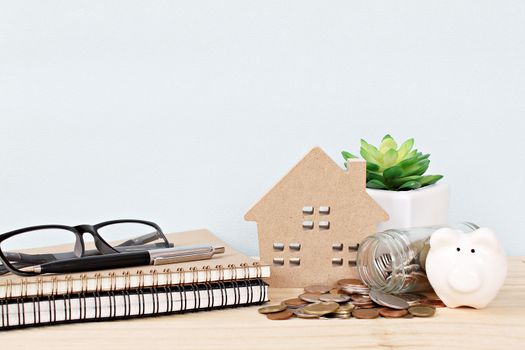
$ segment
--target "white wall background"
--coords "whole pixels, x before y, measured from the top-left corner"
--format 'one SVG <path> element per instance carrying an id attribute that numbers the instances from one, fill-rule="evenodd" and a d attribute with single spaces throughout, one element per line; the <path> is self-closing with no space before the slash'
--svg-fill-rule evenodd
<path id="1" fill-rule="evenodd" d="M 143 218 L 157 221 L 167 232 L 206 227 L 248 254 L 257 254 L 256 224 L 243 222 L 243 214 L 313 146 L 320 145 L 339 162 L 341 149 L 357 151 L 360 137 L 377 143 L 386 131 L 400 139 L 415 137 L 418 148 L 431 153 L 431 172 L 443 174 L 452 187 L 451 221 L 468 220 L 497 229 L 509 255 L 525 255 L 524 207 L 525 29 L 525 2 L 521 1 L 139 1 L 14 1 L 0 2 L 0 232 L 41 223 L 90 224 L 113 218 Z"/>

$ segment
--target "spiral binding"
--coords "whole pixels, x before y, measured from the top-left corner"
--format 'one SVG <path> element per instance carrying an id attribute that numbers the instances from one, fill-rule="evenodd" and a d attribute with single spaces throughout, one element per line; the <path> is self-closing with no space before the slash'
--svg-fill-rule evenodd
<path id="1" fill-rule="evenodd" d="M 233 280 L 212 281 L 211 267 L 207 266 L 203 268 L 205 275 L 205 281 L 200 283 L 180 283 L 168 285 L 160 284 L 158 278 L 159 272 L 151 272 L 155 281 L 152 286 L 144 287 L 142 279 L 140 283 L 141 288 L 121 289 L 117 288 L 117 273 L 108 274 L 109 288 L 104 291 L 102 278 L 99 274 L 95 276 L 95 290 L 89 290 L 87 276 L 80 276 L 80 282 L 83 289 L 79 292 L 71 292 L 74 282 L 72 278 L 68 279 L 68 293 L 58 294 L 54 283 L 53 294 L 27 297 L 5 298 L 0 298 L 0 330 L 8 329 L 53 324 L 88 321 L 110 320 L 160 315 L 247 305 L 259 304 L 267 300 L 267 284 L 260 278 Z M 126 286 L 130 285 L 129 278 L 130 274 L 122 273 L 127 280 Z M 259 294 L 254 293 L 258 288 Z"/>
<path id="2" fill-rule="evenodd" d="M 195 310 L 207 310 L 226 307 L 230 305 L 260 303 L 268 299 L 266 283 L 262 279 L 262 266 L 258 261 L 250 264 L 207 266 L 175 269 L 167 268 L 162 270 L 152 269 L 147 272 L 140 270 L 133 274 L 126 270 L 119 274 L 114 272 L 98 273 L 90 276 L 82 274 L 77 277 L 68 276 L 39 277 L 31 279 L 5 280 L 0 283 L 3 292 L 0 296 L 0 329 L 5 329 L 43 324 L 86 321 L 94 319 L 115 319 L 147 316 L 151 314 L 163 314 L 178 313 Z M 136 303 L 136 310 L 132 307 L 132 303 Z M 194 300 L 193 304 L 189 304 L 189 300 Z M 57 312 L 61 313 L 58 318 Z"/>

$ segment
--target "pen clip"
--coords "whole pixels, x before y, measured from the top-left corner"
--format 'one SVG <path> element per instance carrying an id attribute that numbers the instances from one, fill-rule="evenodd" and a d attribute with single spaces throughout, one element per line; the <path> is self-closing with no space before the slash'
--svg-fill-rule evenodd
<path id="1" fill-rule="evenodd" d="M 179 249 L 168 251 L 170 252 L 159 250 L 150 252 L 151 258 L 151 263 L 154 265 L 160 265 L 192 261 L 210 259 L 215 253 L 224 253 L 224 247 L 200 246 L 191 246 Z"/>

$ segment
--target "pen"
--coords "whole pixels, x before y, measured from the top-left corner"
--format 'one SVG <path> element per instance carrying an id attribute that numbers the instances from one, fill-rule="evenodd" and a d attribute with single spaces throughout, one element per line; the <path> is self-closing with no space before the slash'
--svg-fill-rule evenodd
<path id="1" fill-rule="evenodd" d="M 84 257 L 54 261 L 25 268 L 23 270 L 39 273 L 68 273 L 119 268 L 146 265 L 158 265 L 190 261 L 209 259 L 215 254 L 224 253 L 225 248 L 221 246 L 198 245 L 172 248 L 164 248 L 152 250 L 137 251 Z"/>

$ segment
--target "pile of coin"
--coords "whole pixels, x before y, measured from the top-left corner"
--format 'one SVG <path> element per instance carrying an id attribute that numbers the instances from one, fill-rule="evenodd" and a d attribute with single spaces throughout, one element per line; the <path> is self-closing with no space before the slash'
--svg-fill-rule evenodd
<path id="1" fill-rule="evenodd" d="M 395 268 L 393 264 L 392 256 L 388 253 L 378 256 L 375 260 L 375 266 L 377 271 L 386 284 L 392 279 L 398 279 L 403 280 L 404 288 L 411 288 L 419 290 L 423 290 L 431 288 L 424 268 L 424 263 L 428 252 L 429 246 L 427 242 L 423 248 L 415 248 L 407 251 L 406 260 L 398 264 L 401 268 Z M 420 254 L 414 254 L 413 251 L 420 251 Z"/>
<path id="2" fill-rule="evenodd" d="M 317 285 L 306 286 L 303 293 L 296 298 L 285 300 L 280 304 L 265 306 L 258 309 L 259 313 L 264 314 L 271 320 L 285 320 L 294 317 L 309 319 L 327 319 L 331 318 L 348 319 L 352 317 L 360 319 L 372 319 L 381 316 L 387 318 L 398 318 L 429 317 L 434 315 L 436 308 L 446 306 L 436 298 L 430 299 L 420 294 L 405 293 L 396 295 L 392 295 L 369 289 L 362 281 L 355 279 L 345 279 L 337 281 L 337 286 Z"/>

